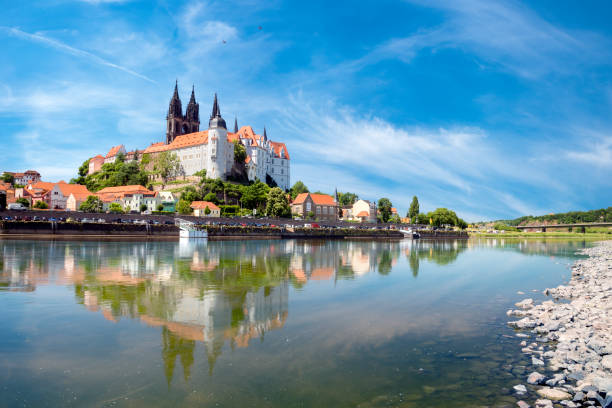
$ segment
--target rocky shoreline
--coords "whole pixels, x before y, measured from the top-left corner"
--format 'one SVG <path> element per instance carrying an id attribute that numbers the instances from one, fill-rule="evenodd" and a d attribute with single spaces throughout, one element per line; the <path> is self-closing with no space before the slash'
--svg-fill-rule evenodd
<path id="1" fill-rule="evenodd" d="M 552 289 L 545 289 L 544 294 L 553 298 L 536 305 L 532 299 L 526 299 L 516 304 L 518 309 L 508 311 L 508 316 L 521 318 L 508 324 L 518 330 L 516 335 L 522 339 L 522 351 L 531 356 L 532 371 L 526 380 L 528 385 L 518 384 L 513 389 L 522 399 L 516 403 L 521 408 L 531 407 L 526 401 L 529 393 L 534 392 L 538 396 L 534 407 L 581 407 L 598 406 L 612 408 L 612 241 L 606 241 L 580 252 L 590 257 L 576 261 L 572 268 L 572 276 L 569 284 Z"/>

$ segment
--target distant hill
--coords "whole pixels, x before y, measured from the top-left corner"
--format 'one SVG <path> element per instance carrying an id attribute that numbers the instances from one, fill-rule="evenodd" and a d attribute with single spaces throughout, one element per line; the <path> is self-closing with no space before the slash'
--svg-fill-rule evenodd
<path id="1" fill-rule="evenodd" d="M 585 211 L 576 211 L 564 213 L 552 214 L 537 216 L 528 215 L 511 220 L 500 220 L 495 222 L 501 222 L 511 226 L 515 226 L 533 224 L 567 224 L 587 222 L 612 222 L 612 206 L 605 209 L 601 209 Z"/>

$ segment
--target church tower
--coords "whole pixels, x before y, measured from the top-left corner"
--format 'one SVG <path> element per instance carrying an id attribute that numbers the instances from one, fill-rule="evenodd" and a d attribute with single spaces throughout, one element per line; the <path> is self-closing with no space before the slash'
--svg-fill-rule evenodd
<path id="1" fill-rule="evenodd" d="M 216 93 L 214 97 L 213 107 L 209 122 L 207 152 L 208 159 L 207 170 L 207 177 L 212 178 L 220 178 L 224 181 L 230 169 L 227 162 L 231 162 L 229 155 L 231 153 L 233 159 L 233 149 L 229 149 L 227 137 L 227 129 L 225 120 L 222 118 L 217 99 Z"/>
<path id="2" fill-rule="evenodd" d="M 200 123 L 199 116 L 199 105 L 196 101 L 195 96 L 194 87 L 192 87 L 191 97 L 186 110 L 185 121 L 184 125 L 183 134 L 198 132 Z"/>
<path id="3" fill-rule="evenodd" d="M 171 99 L 167 116 L 166 144 L 170 144 L 177 136 L 182 134 L 183 126 L 182 104 L 178 92 L 178 82 L 176 82 L 175 85 L 174 93 Z"/>

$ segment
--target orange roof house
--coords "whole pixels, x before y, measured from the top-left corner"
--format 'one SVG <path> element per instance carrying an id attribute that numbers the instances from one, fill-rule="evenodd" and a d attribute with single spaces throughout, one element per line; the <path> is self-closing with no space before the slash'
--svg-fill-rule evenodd
<path id="1" fill-rule="evenodd" d="M 120 145 L 116 146 L 113 146 L 109 151 L 105 157 L 107 159 L 111 158 L 115 156 L 123 150 L 123 153 L 125 153 L 125 149 L 124 145 Z"/>
<path id="2" fill-rule="evenodd" d="M 220 217 L 220 208 L 212 202 L 206 201 L 192 201 L 191 207 L 194 211 L 194 215 L 200 217 L 206 216 L 215 217 Z M 206 208 L 210 209 L 210 214 L 206 214 Z"/>
<path id="3" fill-rule="evenodd" d="M 314 219 L 333 221 L 337 220 L 338 214 L 337 209 L 338 205 L 333 197 L 325 194 L 305 193 L 300 193 L 291 204 L 292 213 L 304 217 L 314 214 Z"/>

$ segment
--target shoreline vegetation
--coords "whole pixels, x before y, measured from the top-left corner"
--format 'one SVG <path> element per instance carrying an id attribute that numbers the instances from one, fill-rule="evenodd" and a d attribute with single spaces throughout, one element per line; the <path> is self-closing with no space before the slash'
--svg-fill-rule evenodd
<path id="1" fill-rule="evenodd" d="M 522 352 L 532 357 L 533 370 L 526 380 L 529 385 L 515 385 L 514 390 L 520 396 L 525 396 L 529 393 L 537 393 L 536 407 L 553 407 L 553 402 L 568 407 L 597 406 L 612 407 L 612 241 L 603 241 L 592 247 L 578 252 L 589 257 L 576 261 L 572 267 L 572 276 L 568 284 L 545 290 L 544 294 L 553 298 L 537 305 L 530 297 L 516 304 L 517 310 L 509 310 L 507 314 L 521 319 L 507 323 L 517 330 L 516 336 L 522 339 Z M 525 401 L 518 401 L 518 407 L 529 407 Z"/>
<path id="2" fill-rule="evenodd" d="M 612 234 L 606 233 L 601 233 L 585 232 L 587 233 L 571 232 L 505 232 L 503 233 L 470 233 L 470 238 L 476 238 L 480 237 L 487 238 L 549 238 L 591 240 L 612 240 Z"/>

